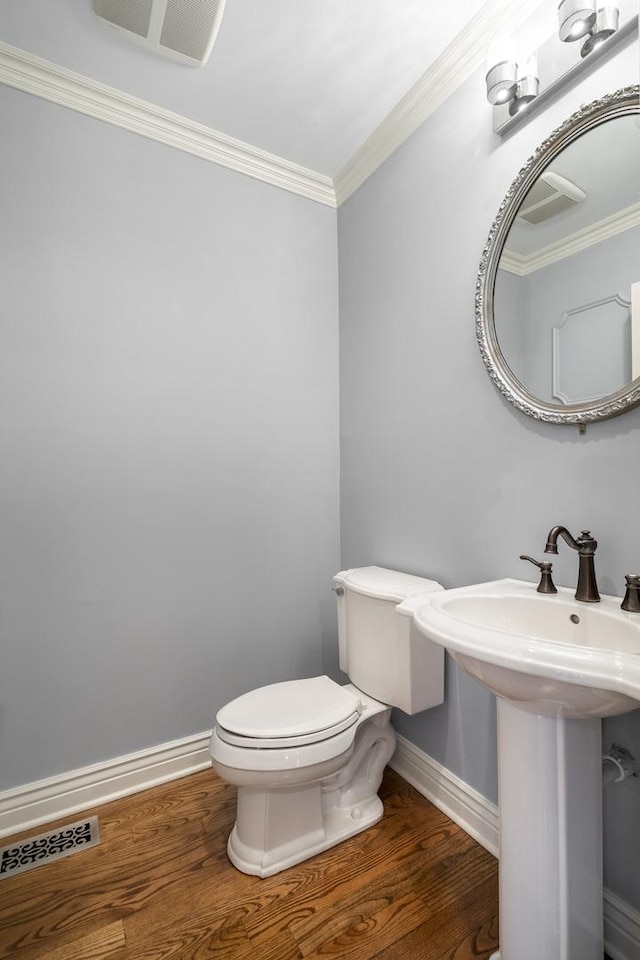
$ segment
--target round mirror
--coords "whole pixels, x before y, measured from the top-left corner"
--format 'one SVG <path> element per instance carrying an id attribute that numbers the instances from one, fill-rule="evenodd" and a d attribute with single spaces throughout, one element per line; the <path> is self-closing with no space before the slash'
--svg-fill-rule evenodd
<path id="1" fill-rule="evenodd" d="M 517 176 L 498 212 L 481 260 L 476 293 L 476 329 L 482 357 L 496 386 L 521 411 L 542 420 L 559 423 L 583 423 L 615 416 L 640 403 L 640 88 L 634 85 L 590 104 L 571 117 L 543 143 Z"/>

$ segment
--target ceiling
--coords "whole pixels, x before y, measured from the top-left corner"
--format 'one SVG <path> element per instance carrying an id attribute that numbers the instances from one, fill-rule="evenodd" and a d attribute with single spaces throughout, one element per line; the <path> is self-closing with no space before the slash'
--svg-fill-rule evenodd
<path id="1" fill-rule="evenodd" d="M 517 0 L 459 0 L 446 4 L 428 0 L 322 0 L 227 0 L 222 24 L 208 63 L 199 69 L 181 65 L 149 52 L 104 24 L 93 14 L 91 0 L 2 0 L 0 7 L 0 41 L 99 82 L 190 119 L 223 134 L 334 179 L 403 97 L 447 52 L 451 55 L 466 30 L 481 18 L 484 24 L 524 9 Z"/>

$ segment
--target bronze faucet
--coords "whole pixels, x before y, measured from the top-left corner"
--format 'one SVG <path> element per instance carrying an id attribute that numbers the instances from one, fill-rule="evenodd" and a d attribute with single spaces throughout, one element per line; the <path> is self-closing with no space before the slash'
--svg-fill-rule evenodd
<path id="1" fill-rule="evenodd" d="M 566 527 L 557 525 L 549 532 L 544 553 L 558 554 L 557 539 L 560 535 L 570 547 L 579 553 L 579 567 L 578 580 L 575 598 L 580 601 L 587 602 L 599 602 L 600 598 L 595 577 L 594 556 L 597 546 L 597 542 L 590 534 L 589 530 L 583 530 L 577 540 L 570 534 Z"/>

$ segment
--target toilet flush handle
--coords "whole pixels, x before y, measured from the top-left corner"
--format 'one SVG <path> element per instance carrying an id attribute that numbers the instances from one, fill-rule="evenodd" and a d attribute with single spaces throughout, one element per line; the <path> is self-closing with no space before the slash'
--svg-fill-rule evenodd
<path id="1" fill-rule="evenodd" d="M 341 586 L 334 586 L 331 588 L 333 592 L 335 592 L 338 597 L 342 597 L 344 594 L 344 588 Z"/>

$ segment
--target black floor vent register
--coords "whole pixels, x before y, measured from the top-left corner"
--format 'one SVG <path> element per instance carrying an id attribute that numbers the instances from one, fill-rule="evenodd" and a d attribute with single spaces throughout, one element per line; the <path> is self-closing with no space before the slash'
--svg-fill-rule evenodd
<path id="1" fill-rule="evenodd" d="M 0 880 L 53 861 L 98 844 L 100 840 L 98 821 L 97 817 L 90 817 L 85 819 L 4 847 L 0 847 Z"/>

